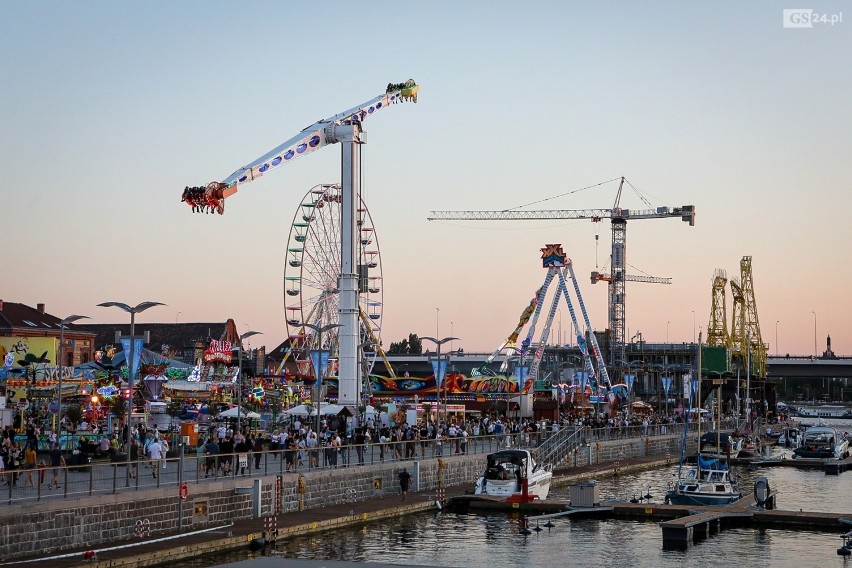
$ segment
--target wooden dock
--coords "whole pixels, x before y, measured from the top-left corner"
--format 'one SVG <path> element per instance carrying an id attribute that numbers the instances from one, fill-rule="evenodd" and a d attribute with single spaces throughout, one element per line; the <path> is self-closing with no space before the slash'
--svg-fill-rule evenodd
<path id="1" fill-rule="evenodd" d="M 834 513 L 773 510 L 758 507 L 750 497 L 741 499 L 727 506 L 704 507 L 651 503 L 632 503 L 617 501 L 603 501 L 599 507 L 572 507 L 569 501 L 564 499 L 551 499 L 526 503 L 510 503 L 501 498 L 479 495 L 460 495 L 451 499 L 450 507 L 456 510 L 486 510 L 524 515 L 531 521 L 538 519 L 553 519 L 561 517 L 585 518 L 589 517 L 660 521 L 664 547 L 681 549 L 686 548 L 731 526 L 746 526 L 790 530 L 816 530 L 842 533 L 848 531 L 852 520 L 852 513 L 844 514 Z"/>

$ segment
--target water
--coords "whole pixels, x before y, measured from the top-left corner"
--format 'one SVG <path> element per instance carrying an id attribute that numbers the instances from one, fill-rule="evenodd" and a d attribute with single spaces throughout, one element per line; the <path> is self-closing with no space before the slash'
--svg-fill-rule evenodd
<path id="1" fill-rule="evenodd" d="M 578 565 L 589 567 L 747 566 L 767 565 L 776 568 L 798 568 L 810 566 L 852 567 L 850 563 L 835 553 L 842 542 L 837 533 L 830 533 L 743 528 L 727 529 L 685 551 L 663 550 L 661 529 L 656 522 L 553 519 L 556 527 L 526 536 L 519 533 L 522 520 L 506 514 L 461 514 L 444 512 L 420 514 L 278 542 L 277 549 L 286 557 L 322 560 L 342 560 L 425 566 L 478 568 Z M 741 489 L 748 494 L 756 476 L 767 476 L 773 490 L 778 491 L 778 509 L 848 513 L 852 517 L 852 471 L 839 476 L 827 476 L 820 470 L 803 470 L 787 467 L 776 467 L 750 472 L 740 467 Z M 598 481 L 602 498 L 626 499 L 651 492 L 654 504 L 662 501 L 667 486 L 677 471 L 677 465 Z M 197 568 L 252 558 L 248 551 L 238 551 L 176 565 Z M 568 487 L 554 487 L 551 492 L 554 497 L 567 496 Z M 537 523 L 533 520 L 528 524 L 532 529 Z"/>

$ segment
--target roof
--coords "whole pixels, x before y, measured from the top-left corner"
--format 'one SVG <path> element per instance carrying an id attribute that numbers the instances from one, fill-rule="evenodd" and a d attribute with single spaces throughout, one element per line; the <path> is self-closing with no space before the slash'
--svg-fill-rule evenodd
<path id="1" fill-rule="evenodd" d="M 136 323 L 134 331 L 138 336 L 150 331 L 151 341 L 157 351 L 164 344 L 174 347 L 193 347 L 196 342 L 208 343 L 212 339 L 220 339 L 225 333 L 226 325 L 220 321 L 213 323 Z M 77 324 L 77 328 L 93 332 L 96 336 L 95 345 L 99 346 L 115 344 L 115 332 L 120 331 L 123 336 L 130 336 L 130 327 L 129 323 L 86 324 Z"/>
<path id="2" fill-rule="evenodd" d="M 44 311 L 44 304 L 38 304 L 38 309 L 25 304 L 0 300 L 0 333 L 5 332 L 10 335 L 16 329 L 53 334 L 57 334 L 61 329 L 61 319 Z M 79 325 L 71 324 L 66 324 L 64 329 L 79 332 L 87 331 Z"/>

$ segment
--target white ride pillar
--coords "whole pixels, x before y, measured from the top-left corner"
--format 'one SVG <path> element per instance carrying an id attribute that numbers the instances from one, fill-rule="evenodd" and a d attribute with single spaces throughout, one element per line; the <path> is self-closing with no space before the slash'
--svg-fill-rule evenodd
<path id="1" fill-rule="evenodd" d="M 358 405 L 360 401 L 360 366 L 358 362 L 359 333 L 358 244 L 358 204 L 360 200 L 360 157 L 357 145 L 364 143 L 361 129 L 358 123 L 330 126 L 333 132 L 332 137 L 341 143 L 342 155 L 341 165 L 342 205 L 341 263 L 338 281 L 339 299 L 339 340 L 338 403 L 345 405 Z"/>

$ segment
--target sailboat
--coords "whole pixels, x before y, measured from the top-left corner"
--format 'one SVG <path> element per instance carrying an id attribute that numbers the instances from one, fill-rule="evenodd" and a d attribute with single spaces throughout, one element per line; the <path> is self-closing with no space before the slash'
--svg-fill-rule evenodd
<path id="1" fill-rule="evenodd" d="M 681 475 L 686 447 L 689 419 L 687 418 L 683 436 L 680 466 L 678 470 L 678 481 L 667 491 L 665 502 L 678 505 L 724 505 L 729 504 L 741 498 L 736 478 L 728 468 L 728 464 L 717 457 L 712 459 L 705 459 L 699 450 L 697 454 L 696 466 L 688 470 L 685 475 Z M 701 398 L 700 394 L 701 384 L 701 337 L 699 333 L 697 366 L 698 372 L 697 389 L 697 406 L 701 407 Z M 701 422 L 699 411 L 697 422 L 698 438 L 701 439 Z M 717 412 L 717 418 L 722 413 Z M 688 412 L 687 416 L 693 413 Z"/>

